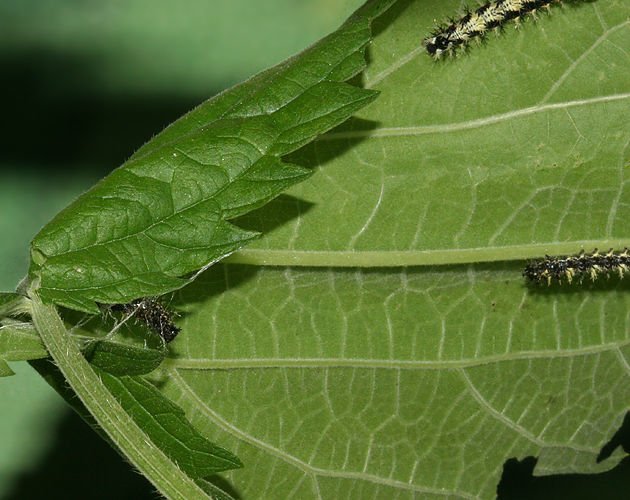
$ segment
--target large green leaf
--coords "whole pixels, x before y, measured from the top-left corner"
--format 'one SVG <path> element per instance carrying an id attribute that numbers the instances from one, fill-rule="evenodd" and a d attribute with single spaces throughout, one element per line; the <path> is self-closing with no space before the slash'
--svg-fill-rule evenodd
<path id="1" fill-rule="evenodd" d="M 598 450 L 614 432 L 630 403 L 629 295 L 626 281 L 615 279 L 544 289 L 529 286 L 522 277 L 523 258 L 630 244 L 628 172 L 630 133 L 630 5 L 612 0 L 577 3 L 505 32 L 460 56 L 436 62 L 426 55 L 420 42 L 437 20 L 456 13 L 461 2 L 401 1 L 376 23 L 378 34 L 369 51 L 366 87 L 382 91 L 381 97 L 351 121 L 291 156 L 293 163 L 318 166 L 312 179 L 238 222 L 243 227 L 264 227 L 270 233 L 176 294 L 174 305 L 184 311 L 181 334 L 163 366 L 161 389 L 185 409 L 197 428 L 237 453 L 246 467 L 227 475 L 244 498 L 369 498 L 429 496 L 493 497 L 504 461 L 512 457 L 539 456 L 536 473 L 591 472 L 613 467 L 615 457 L 596 465 Z M 286 223 L 287 212 L 298 216 Z"/>
<path id="2" fill-rule="evenodd" d="M 40 231 L 32 243 L 29 276 L 33 282 L 39 280 L 41 298 L 77 310 L 98 313 L 97 303 L 125 303 L 136 297 L 161 294 L 183 286 L 192 279 L 188 274 L 210 265 L 257 237 L 259 233 L 242 229 L 227 222 L 264 204 L 311 173 L 309 169 L 282 161 L 279 157 L 294 151 L 345 120 L 376 97 L 377 92 L 344 83 L 365 68 L 364 50 L 371 37 L 370 21 L 394 1 L 372 2 L 337 31 L 297 56 L 206 102 L 176 122 L 138 151 L 132 158 L 65 209 Z"/>

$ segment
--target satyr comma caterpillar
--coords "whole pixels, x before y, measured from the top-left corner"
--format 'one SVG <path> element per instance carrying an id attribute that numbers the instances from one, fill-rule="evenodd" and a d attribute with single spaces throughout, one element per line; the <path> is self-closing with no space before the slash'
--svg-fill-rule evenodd
<path id="1" fill-rule="evenodd" d="M 580 252 L 578 255 L 565 257 L 553 257 L 547 256 L 543 259 L 531 262 L 524 270 L 523 275 L 533 282 L 550 284 L 554 279 L 560 282 L 565 279 L 569 284 L 576 278 L 580 280 L 587 276 L 592 280 L 602 275 L 618 274 L 620 278 L 630 271 L 630 255 L 627 248 L 618 254 L 611 249 L 605 253 L 599 253 L 596 248 L 593 253 Z"/>
<path id="2" fill-rule="evenodd" d="M 497 28 L 510 21 L 532 13 L 543 7 L 549 8 L 551 4 L 560 2 L 560 0 L 498 0 L 492 1 L 473 11 L 467 10 L 459 20 L 452 19 L 446 24 L 437 28 L 432 35 L 423 41 L 428 53 L 437 59 L 446 52 L 455 50 L 460 46 L 465 45 L 472 39 L 485 36 L 488 31 Z"/>

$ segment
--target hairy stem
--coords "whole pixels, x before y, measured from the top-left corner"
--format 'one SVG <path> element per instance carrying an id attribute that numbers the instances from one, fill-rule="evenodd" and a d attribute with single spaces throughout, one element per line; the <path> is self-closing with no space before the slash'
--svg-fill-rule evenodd
<path id="1" fill-rule="evenodd" d="M 32 316 L 34 324 L 50 354 L 74 391 L 112 441 L 141 473 L 147 477 L 162 495 L 172 500 L 205 499 L 212 498 L 206 493 L 158 448 L 124 410 L 118 402 L 102 383 L 69 335 L 54 306 L 43 304 L 37 293 L 32 290 L 28 293 L 31 299 Z"/>

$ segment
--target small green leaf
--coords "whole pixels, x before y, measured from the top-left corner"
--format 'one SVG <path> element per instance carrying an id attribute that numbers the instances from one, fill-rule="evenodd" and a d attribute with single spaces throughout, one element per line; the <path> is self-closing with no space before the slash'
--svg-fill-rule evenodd
<path id="1" fill-rule="evenodd" d="M 201 478 L 218 472 L 242 467 L 242 462 L 232 453 L 208 441 L 192 427 L 186 418 L 183 410 L 169 400 L 149 382 L 139 377 L 115 377 L 101 370 L 96 369 L 105 385 L 134 420 L 160 449 L 186 473 L 193 478 Z"/>
<path id="2" fill-rule="evenodd" d="M 202 478 L 222 470 L 232 469 L 243 466 L 238 458 L 227 451 L 211 443 L 197 433 L 185 417 L 181 409 L 168 400 L 147 381 L 138 377 L 115 377 L 97 369 L 101 379 L 116 398 L 157 445 L 186 472 L 192 477 L 200 479 L 196 482 L 204 489 L 210 488 L 212 494 L 217 494 L 217 487 L 206 482 Z M 101 429 L 82 403 L 68 387 L 62 375 L 53 363 L 47 360 L 35 360 L 30 363 L 47 381 L 81 416 L 91 426 L 113 445 L 106 434 Z M 143 425 L 148 421 L 148 426 Z"/>
<path id="3" fill-rule="evenodd" d="M 0 377 L 6 377 L 11 376 L 15 374 L 11 369 L 7 363 L 2 359 L 0 359 Z"/>
<path id="4" fill-rule="evenodd" d="M 165 357 L 166 351 L 163 349 L 143 348 L 121 343 L 108 341 L 96 341 L 88 344 L 83 353 L 91 364 L 112 375 L 118 376 L 127 375 L 131 376 L 149 373 L 157 368 Z"/>
<path id="5" fill-rule="evenodd" d="M 141 296 L 159 295 L 187 284 L 193 278 L 184 276 L 207 266 L 240 248 L 257 237 L 258 233 L 237 228 L 227 221 L 264 204 L 286 189 L 309 176 L 311 171 L 300 166 L 283 163 L 279 157 L 294 151 L 345 120 L 358 110 L 374 100 L 379 92 L 356 87 L 344 82 L 365 68 L 364 50 L 371 37 L 370 25 L 372 18 L 388 8 L 393 0 L 369 3 L 337 31 L 297 56 L 204 103 L 169 127 L 137 152 L 132 158 L 55 217 L 32 241 L 29 277 L 41 279 L 40 297 L 67 307 L 92 313 L 98 313 L 97 303 L 124 303 Z"/>
<path id="6" fill-rule="evenodd" d="M 43 358 L 49 356 L 37 333 L 31 322 L 21 322 L 13 319 L 5 318 L 0 323 L 0 358 L 9 361 L 20 361 Z"/>

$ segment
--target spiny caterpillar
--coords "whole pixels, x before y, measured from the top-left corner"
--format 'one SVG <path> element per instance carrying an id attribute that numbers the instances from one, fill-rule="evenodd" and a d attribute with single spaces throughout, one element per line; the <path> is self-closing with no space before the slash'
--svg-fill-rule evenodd
<path id="1" fill-rule="evenodd" d="M 467 43 L 475 37 L 483 37 L 490 30 L 499 27 L 510 20 L 514 20 L 531 13 L 543 7 L 548 7 L 553 3 L 559 2 L 561 0 L 499 0 L 489 2 L 476 10 L 472 11 L 467 10 L 464 16 L 458 20 L 451 19 L 447 25 L 438 27 L 430 37 L 426 38 L 423 42 L 429 54 L 437 59 L 446 51 L 453 51 L 459 46 Z"/>
<path id="2" fill-rule="evenodd" d="M 181 330 L 174 325 L 171 315 L 160 302 L 149 298 L 141 298 L 126 304 L 117 304 L 112 306 L 112 310 L 121 311 L 126 314 L 133 315 L 147 325 L 149 329 L 156 333 L 167 343 L 171 342 Z"/>
<path id="3" fill-rule="evenodd" d="M 553 257 L 547 256 L 543 259 L 531 263 L 525 268 L 523 275 L 533 282 L 550 284 L 554 278 L 560 282 L 564 279 L 570 284 L 575 277 L 581 281 L 586 275 L 594 281 L 600 275 L 618 274 L 620 278 L 630 271 L 630 253 L 626 247 L 621 253 L 615 253 L 612 248 L 605 254 L 599 253 L 596 248 L 592 254 L 585 253 L 583 249 L 578 255 L 565 257 Z"/>

